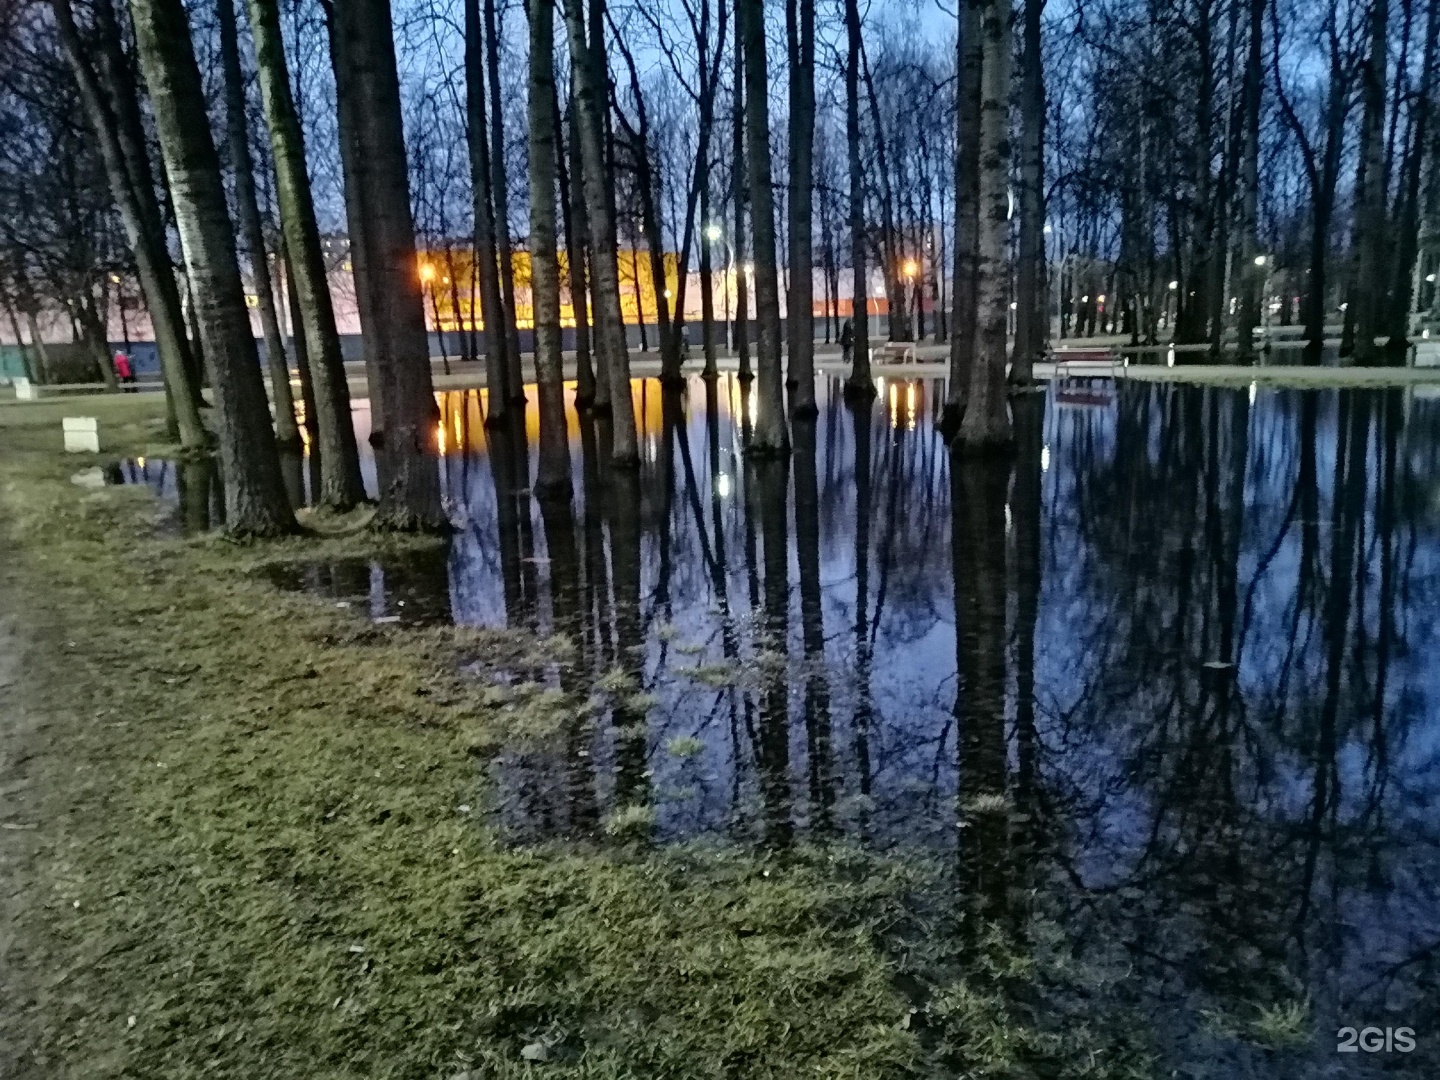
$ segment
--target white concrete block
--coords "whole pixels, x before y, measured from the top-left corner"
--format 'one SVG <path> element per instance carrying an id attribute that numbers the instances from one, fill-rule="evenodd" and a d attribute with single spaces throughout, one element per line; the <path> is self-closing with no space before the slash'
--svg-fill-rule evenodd
<path id="1" fill-rule="evenodd" d="M 26 376 L 18 376 L 13 379 L 13 384 L 15 391 L 16 399 L 22 401 L 27 401 L 36 400 L 37 395 L 34 387 Z"/>
<path id="2" fill-rule="evenodd" d="M 64 436 L 64 448 L 66 452 L 81 453 L 99 453 L 98 423 L 95 417 L 66 417 L 61 420 Z"/>

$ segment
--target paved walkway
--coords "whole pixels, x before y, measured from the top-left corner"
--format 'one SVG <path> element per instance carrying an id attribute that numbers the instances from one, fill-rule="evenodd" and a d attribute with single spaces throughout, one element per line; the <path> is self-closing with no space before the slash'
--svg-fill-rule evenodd
<path id="1" fill-rule="evenodd" d="M 1304 366 L 1292 363 L 1262 363 L 1258 365 L 1166 363 L 1168 348 L 1134 351 L 1122 377 L 1138 380 L 1226 385 L 1257 384 L 1305 387 L 1363 387 L 1440 385 L 1440 341 L 1419 343 L 1416 367 Z M 915 363 L 873 361 L 872 372 L 878 378 L 948 378 L 948 344 L 923 344 L 915 349 Z M 444 391 L 486 387 L 485 362 L 450 360 L 448 375 L 443 362 L 432 358 L 434 388 Z M 850 373 L 836 346 L 817 345 L 816 368 L 823 374 L 843 377 Z M 631 352 L 631 376 L 650 379 L 659 375 L 660 361 L 656 352 Z M 353 399 L 369 396 L 363 363 L 346 363 L 347 380 Z M 1066 339 L 1065 346 L 1082 350 L 1115 347 L 1117 339 Z M 67 397 L 100 392 L 100 384 L 66 387 L 62 391 Z M 1037 363 L 1034 368 L 1036 379 L 1049 380 L 1055 377 L 1055 363 Z M 721 371 L 736 371 L 739 363 L 733 355 L 722 355 L 717 362 Z M 703 361 L 693 353 L 684 368 L 686 375 L 699 373 Z M 575 358 L 571 352 L 564 357 L 565 378 L 575 378 Z M 141 384 L 140 393 L 158 393 L 159 384 Z M 532 368 L 528 353 L 524 365 L 528 376 Z M 0 393 L 10 399 L 14 392 L 5 387 Z M 1288 355 L 1291 350 L 1282 347 L 1276 351 Z M 1180 348 L 1176 356 L 1183 357 L 1187 349 Z"/>

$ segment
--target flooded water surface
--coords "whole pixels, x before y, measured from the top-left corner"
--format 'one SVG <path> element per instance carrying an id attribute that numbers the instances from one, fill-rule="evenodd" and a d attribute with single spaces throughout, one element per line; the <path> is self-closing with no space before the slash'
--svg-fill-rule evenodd
<path id="1" fill-rule="evenodd" d="M 534 412 L 528 434 L 484 429 L 478 393 L 441 394 L 444 491 L 457 529 L 447 555 L 418 563 L 299 567 L 276 579 L 380 618 L 521 628 L 565 639 L 562 661 L 528 677 L 590 701 L 548 742 L 503 748 L 489 760 L 494 820 L 513 843 L 598 838 L 625 828 L 661 842 L 702 835 L 748 845 L 836 839 L 943 861 L 989 919 L 1026 911 L 1031 934 L 1058 933 L 1075 963 L 1118 973 L 1123 1003 L 1149 1018 L 1164 1076 L 1368 1075 L 1433 1075 L 1440 1027 L 1440 402 L 1418 392 L 1203 388 L 1138 382 L 1055 387 L 1016 404 L 1017 450 L 1010 461 L 952 461 L 934 427 L 943 382 L 885 380 L 873 408 L 850 409 L 825 385 L 816 422 L 795 424 L 788 461 L 747 459 L 749 397 L 730 376 L 665 395 L 654 381 L 634 384 L 643 462 L 637 473 L 610 470 L 606 427 L 570 418 L 574 500 L 543 504 L 532 497 Z M 1421 1045 L 1412 1055 L 1335 1056 L 1337 1029 L 1412 1026 Z"/>

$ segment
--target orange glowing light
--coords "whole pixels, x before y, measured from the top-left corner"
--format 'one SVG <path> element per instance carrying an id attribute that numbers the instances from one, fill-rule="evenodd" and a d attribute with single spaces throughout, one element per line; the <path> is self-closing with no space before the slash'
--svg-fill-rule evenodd
<path id="1" fill-rule="evenodd" d="M 427 263 L 421 263 L 419 269 L 419 276 L 422 281 L 428 283 L 433 281 L 436 275 L 435 268 Z"/>
<path id="2" fill-rule="evenodd" d="M 919 268 L 918 264 L 915 260 L 911 259 L 905 261 L 902 268 L 904 273 L 907 278 L 913 278 L 918 272 Z"/>

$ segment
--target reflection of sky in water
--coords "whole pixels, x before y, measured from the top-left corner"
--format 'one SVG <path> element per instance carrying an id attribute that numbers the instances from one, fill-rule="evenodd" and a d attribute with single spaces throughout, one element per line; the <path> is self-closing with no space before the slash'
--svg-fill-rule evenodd
<path id="1" fill-rule="evenodd" d="M 1054 899 L 1070 932 L 1152 985 L 1153 1000 L 1191 1015 L 1223 986 L 1245 1001 L 1309 992 L 1318 1030 L 1371 1021 L 1420 1027 L 1422 995 L 1434 993 L 1440 913 L 1435 884 L 1440 866 L 1440 401 L 1402 392 L 1208 389 L 1133 382 L 1092 394 L 1046 395 L 1043 436 L 1017 455 L 1005 508 L 984 540 L 1003 568 L 1003 633 L 966 649 L 989 649 L 1004 666 L 1003 774 L 998 781 L 1036 845 L 1017 872 Z M 797 530 L 796 483 L 809 458 L 797 451 L 777 490 L 741 458 L 740 387 L 723 377 L 711 413 L 702 379 L 691 379 L 669 422 L 656 381 L 635 382 L 643 466 L 632 505 L 570 413 L 574 561 L 564 560 L 523 474 L 496 488 L 497 449 L 480 422 L 483 392 L 442 393 L 443 488 L 457 526 L 446 571 L 366 566 L 358 582 L 310 581 L 307 586 L 394 613 L 385 598 L 432 593 L 422 617 L 566 631 L 592 681 L 616 666 L 635 668 L 648 695 L 642 783 L 620 801 L 652 801 L 661 837 L 712 831 L 758 840 L 774 822 L 775 787 L 763 778 L 783 771 L 782 812 L 803 829 L 832 809 L 837 827 L 879 843 L 954 848 L 961 734 L 1003 722 L 957 693 L 956 557 L 951 538 L 967 507 L 952 504 L 950 462 L 932 425 L 941 382 L 888 382 L 866 421 L 843 407 L 835 384 L 822 391 L 813 452 L 816 537 Z M 552 753 L 506 753 L 497 764 L 500 821 L 520 840 L 588 828 L 614 799 L 624 750 L 603 722 Z M 766 523 L 785 522 L 784 611 L 788 700 L 779 765 L 765 708 Z M 817 567 L 822 662 L 806 654 L 802 554 Z M 1019 702 L 1026 595 L 1035 597 L 1033 728 Z M 640 618 L 615 619 L 627 543 L 638 544 Z M 585 614 L 559 626 L 555 587 L 564 584 Z M 725 664 L 744 671 L 740 687 L 707 684 Z M 356 410 L 371 485 L 365 406 Z M 856 447 L 868 433 L 868 485 Z M 537 418 L 527 414 L 531 477 Z M 828 695 L 827 729 L 815 691 Z"/>

